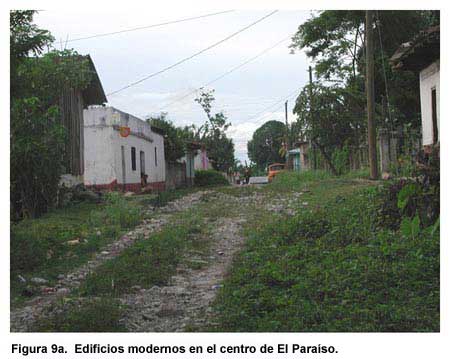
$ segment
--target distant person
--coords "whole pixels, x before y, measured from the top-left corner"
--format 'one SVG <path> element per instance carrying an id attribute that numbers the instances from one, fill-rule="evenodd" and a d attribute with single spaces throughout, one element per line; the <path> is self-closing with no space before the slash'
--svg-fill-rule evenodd
<path id="1" fill-rule="evenodd" d="M 147 183 L 148 175 L 144 173 L 141 173 L 141 187 L 146 187 L 147 185 Z"/>
<path id="2" fill-rule="evenodd" d="M 249 182 L 249 180 L 251 176 L 251 172 L 249 168 L 247 167 L 245 170 L 244 176 L 245 178 L 245 183 L 248 184 Z"/>

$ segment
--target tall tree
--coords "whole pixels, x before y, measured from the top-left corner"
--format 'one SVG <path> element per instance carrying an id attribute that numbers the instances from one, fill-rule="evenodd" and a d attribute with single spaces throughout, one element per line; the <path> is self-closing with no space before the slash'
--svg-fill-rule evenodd
<path id="1" fill-rule="evenodd" d="M 342 150 L 345 145 L 351 145 L 358 146 L 361 140 L 361 135 L 365 132 L 366 124 L 364 120 L 364 98 L 360 92 L 353 93 L 345 88 L 324 86 L 316 83 L 311 85 L 306 86 L 298 97 L 294 108 L 294 112 L 298 117 L 297 124 L 301 129 L 302 136 L 310 140 L 314 146 L 318 148 L 333 173 L 338 175 L 338 171 L 333 161 L 333 155 L 336 150 Z M 313 99 L 313 107 L 310 101 Z"/>
<path id="2" fill-rule="evenodd" d="M 36 25 L 32 23 L 33 15 L 37 12 L 32 10 L 20 11 L 10 11 L 10 78 L 11 90 L 10 92 L 11 98 L 18 96 L 17 89 L 17 85 L 19 84 L 17 71 L 20 63 L 30 55 L 36 56 L 42 54 L 43 49 L 47 46 L 50 46 L 54 38 L 52 36 L 49 31 L 43 29 L 39 29 Z"/>
<path id="3" fill-rule="evenodd" d="M 215 99 L 214 96 L 214 90 L 202 90 L 199 97 L 194 100 L 201 105 L 207 117 L 207 121 L 203 125 L 198 128 L 194 127 L 195 134 L 195 138 L 204 143 L 207 149 L 208 156 L 212 161 L 214 169 L 221 171 L 226 171 L 234 166 L 235 159 L 234 156 L 234 144 L 232 139 L 228 138 L 226 134 L 227 129 L 231 126 L 231 123 L 227 122 L 227 118 L 223 112 L 212 114 L 212 105 Z"/>
<path id="4" fill-rule="evenodd" d="M 56 201 L 59 181 L 64 168 L 64 145 L 67 134 L 59 116 L 58 99 L 63 88 L 74 88 L 82 90 L 89 84 L 91 77 L 87 61 L 83 60 L 75 51 L 51 51 L 42 55 L 43 48 L 50 45 L 52 38 L 49 32 L 38 28 L 32 23 L 34 11 L 14 11 L 10 13 L 11 85 L 11 125 L 10 134 L 11 150 L 10 154 L 11 170 L 11 218 L 36 217 L 47 211 Z"/>
<path id="5" fill-rule="evenodd" d="M 247 144 L 248 156 L 251 161 L 257 164 L 260 169 L 264 169 L 268 164 L 279 162 L 284 162 L 284 158 L 280 152 L 280 148 L 282 148 L 283 142 L 286 132 L 285 124 L 282 122 L 273 120 L 265 123 L 254 132 L 251 140 Z"/>
<path id="6" fill-rule="evenodd" d="M 291 50 L 306 49 L 306 54 L 314 61 L 316 75 L 326 83 L 335 83 L 342 87 L 351 86 L 354 90 L 363 88 L 364 64 L 364 11 L 352 10 L 328 10 L 314 13 L 312 17 L 301 25 L 292 39 Z M 415 126 L 419 126 L 418 115 L 420 108 L 420 103 L 418 97 L 414 95 L 418 90 L 418 77 L 414 74 L 406 72 L 392 72 L 387 60 L 401 43 L 408 41 L 421 31 L 434 24 L 439 23 L 439 12 L 415 10 L 409 11 L 376 11 L 374 52 L 375 56 L 375 86 L 376 102 L 381 103 L 381 96 L 386 96 L 387 88 L 394 119 L 397 123 L 410 122 Z"/>

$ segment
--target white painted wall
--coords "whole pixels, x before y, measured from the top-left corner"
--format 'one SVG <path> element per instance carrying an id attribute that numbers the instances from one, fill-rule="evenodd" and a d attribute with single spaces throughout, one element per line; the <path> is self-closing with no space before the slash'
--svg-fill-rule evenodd
<path id="1" fill-rule="evenodd" d="M 99 185 L 112 183 L 117 177 L 113 148 L 113 143 L 115 132 L 111 125 L 111 117 L 112 113 L 111 108 L 96 107 L 92 107 L 83 111 L 84 125 L 85 151 L 84 155 L 85 167 L 84 181 L 85 185 Z"/>
<path id="2" fill-rule="evenodd" d="M 85 185 L 104 184 L 109 184 L 115 180 L 119 183 L 123 184 L 121 147 L 124 146 L 125 162 L 125 183 L 140 183 L 141 178 L 140 157 L 140 150 L 145 153 L 145 172 L 148 176 L 148 182 L 165 182 L 164 138 L 160 135 L 151 131 L 151 127 L 146 122 L 112 107 L 91 107 L 84 111 L 85 153 Z M 131 132 L 145 135 L 145 139 L 132 134 L 127 137 L 121 137 L 118 130 L 113 128 L 114 125 L 130 127 Z M 136 148 L 136 170 L 132 171 L 131 150 L 132 146 Z M 155 161 L 155 147 L 156 149 L 157 161 Z"/>
<path id="3" fill-rule="evenodd" d="M 420 89 L 421 109 L 422 131 L 422 137 L 423 145 L 429 145 L 433 143 L 432 111 L 432 101 L 431 92 L 433 88 L 436 88 L 437 117 L 438 131 L 438 136 L 440 141 L 440 61 L 438 60 L 427 67 L 420 72 Z"/>

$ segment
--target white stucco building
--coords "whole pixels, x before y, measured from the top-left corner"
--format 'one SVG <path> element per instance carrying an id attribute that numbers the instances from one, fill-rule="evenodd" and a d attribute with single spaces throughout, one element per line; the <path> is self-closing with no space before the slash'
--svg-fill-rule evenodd
<path id="1" fill-rule="evenodd" d="M 440 60 L 438 60 L 433 62 L 425 68 L 420 71 L 420 91 L 421 109 L 422 131 L 422 139 L 423 145 L 429 145 L 441 142 L 440 141 L 440 64 Z"/>
<path id="2" fill-rule="evenodd" d="M 165 170 L 164 139 L 162 133 L 142 120 L 112 107 L 95 106 L 84 110 L 85 171 L 84 176 L 84 185 L 102 189 L 116 189 L 137 192 L 141 190 L 141 177 L 146 174 L 146 181 L 149 186 L 162 191 L 165 186 Z"/>
<path id="3" fill-rule="evenodd" d="M 440 143 L 440 45 L 440 26 L 434 26 L 425 31 L 411 41 L 402 45 L 389 60 L 395 70 L 409 70 L 419 73 L 420 85 L 421 119 L 422 125 L 422 142 L 423 146 L 428 146 L 435 145 Z"/>

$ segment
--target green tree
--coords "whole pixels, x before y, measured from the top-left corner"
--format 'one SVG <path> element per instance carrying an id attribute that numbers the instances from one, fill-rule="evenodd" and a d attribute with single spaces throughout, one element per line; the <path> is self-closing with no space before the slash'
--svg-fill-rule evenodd
<path id="1" fill-rule="evenodd" d="M 58 105 L 59 97 L 64 89 L 83 89 L 90 83 L 91 75 L 87 61 L 71 50 L 61 51 L 51 51 L 42 56 L 42 49 L 50 44 L 52 38 L 48 31 L 39 29 L 32 23 L 33 11 L 16 11 L 10 13 L 11 49 L 11 127 L 10 135 L 11 149 L 10 157 L 11 163 L 11 218 L 36 217 L 47 211 L 56 201 L 59 181 L 64 169 L 64 144 L 66 132 L 61 122 Z"/>
<path id="2" fill-rule="evenodd" d="M 294 112 L 298 117 L 296 125 L 302 129 L 302 136 L 310 140 L 314 146 L 318 148 L 333 174 L 339 174 L 333 159 L 335 151 L 341 151 L 348 145 L 358 145 L 365 132 L 364 105 L 364 98 L 360 92 L 353 93 L 345 88 L 335 87 L 329 87 L 318 84 L 313 84 L 305 87 L 298 97 L 294 108 Z"/>
<path id="3" fill-rule="evenodd" d="M 205 144 L 207 150 L 208 156 L 212 161 L 213 168 L 220 171 L 227 171 L 234 166 L 235 161 L 234 152 L 234 144 L 232 139 L 228 138 L 226 134 L 227 129 L 231 126 L 231 123 L 227 122 L 227 118 L 223 112 L 212 114 L 211 111 L 214 100 L 214 90 L 202 90 L 200 96 L 194 100 L 201 105 L 207 117 L 207 121 L 202 126 L 198 127 L 193 126 L 195 134 L 195 139 Z"/>
<path id="4" fill-rule="evenodd" d="M 280 148 L 282 148 L 284 137 L 286 133 L 286 127 L 282 122 L 273 120 L 267 122 L 257 129 L 254 133 L 251 140 L 247 144 L 248 155 L 249 159 L 257 165 L 259 169 L 264 169 L 268 164 L 279 162 L 284 162 L 285 160 L 280 153 Z"/>
<path id="5" fill-rule="evenodd" d="M 315 63 L 314 69 L 318 78 L 328 83 L 333 82 L 342 87 L 350 87 L 354 90 L 364 90 L 364 45 L 365 41 L 364 30 L 365 12 L 356 10 L 329 10 L 315 12 L 311 18 L 299 26 L 298 30 L 292 39 L 291 50 L 305 49 L 307 54 Z M 420 110 L 420 102 L 417 95 L 419 83 L 417 74 L 406 72 L 393 72 L 389 65 L 388 59 L 401 44 L 410 40 L 421 31 L 432 25 L 439 23 L 439 12 L 418 10 L 406 11 L 389 11 L 376 11 L 374 52 L 375 56 L 375 87 L 376 101 L 381 104 L 381 96 L 386 96 L 387 86 L 392 112 L 393 125 L 411 121 L 414 126 L 419 127 L 418 115 Z"/>
<path id="6" fill-rule="evenodd" d="M 164 131 L 164 140 L 165 156 L 166 160 L 171 161 L 175 161 L 179 159 L 185 155 L 185 146 L 187 141 L 192 141 L 194 138 L 194 134 L 193 130 L 191 126 L 179 127 L 175 126 L 172 121 L 167 119 L 167 113 L 162 113 L 158 116 L 149 117 L 147 120 L 151 125 L 161 129 Z"/>
<path id="7" fill-rule="evenodd" d="M 17 74 L 20 63 L 31 54 L 35 56 L 42 54 L 43 49 L 47 46 L 50 46 L 54 38 L 52 36 L 49 31 L 38 28 L 32 21 L 35 11 L 31 10 L 24 11 L 10 11 L 10 87 L 10 92 L 11 98 L 17 97 L 18 74 Z"/>

